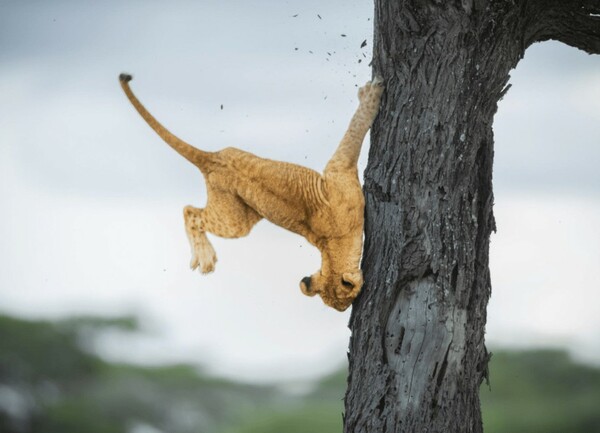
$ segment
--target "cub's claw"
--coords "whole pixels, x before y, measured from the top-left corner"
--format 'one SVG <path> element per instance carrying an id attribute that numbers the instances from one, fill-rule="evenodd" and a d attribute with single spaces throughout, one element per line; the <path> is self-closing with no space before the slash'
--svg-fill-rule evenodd
<path id="1" fill-rule="evenodd" d="M 194 255 L 191 260 L 190 263 L 190 267 L 192 271 L 196 270 L 200 264 L 199 259 L 196 255 Z"/>

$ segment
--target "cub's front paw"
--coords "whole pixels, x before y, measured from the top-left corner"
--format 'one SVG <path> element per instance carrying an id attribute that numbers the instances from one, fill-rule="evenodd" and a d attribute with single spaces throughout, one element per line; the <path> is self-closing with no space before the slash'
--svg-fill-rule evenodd
<path id="1" fill-rule="evenodd" d="M 360 88 L 358 94 L 360 103 L 369 106 L 378 106 L 382 94 L 384 89 L 383 83 L 383 79 L 377 76 L 371 81 L 367 82 L 364 86 Z"/>

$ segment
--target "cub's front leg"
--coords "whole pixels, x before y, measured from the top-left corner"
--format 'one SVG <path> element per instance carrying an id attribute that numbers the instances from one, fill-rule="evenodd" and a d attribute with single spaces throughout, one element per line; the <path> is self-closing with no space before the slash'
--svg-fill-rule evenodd
<path id="1" fill-rule="evenodd" d="M 358 92 L 359 102 L 359 106 L 354 114 L 346 131 L 337 149 L 328 163 L 324 171 L 325 177 L 330 172 L 334 171 L 347 173 L 355 171 L 360 153 L 363 141 L 379 110 L 380 100 L 384 89 L 382 79 L 377 77 L 360 88 Z"/>

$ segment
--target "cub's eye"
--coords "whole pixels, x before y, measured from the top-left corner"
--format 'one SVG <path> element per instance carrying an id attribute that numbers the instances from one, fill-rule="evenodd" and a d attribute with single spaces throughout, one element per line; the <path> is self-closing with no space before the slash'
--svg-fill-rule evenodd
<path id="1" fill-rule="evenodd" d="M 354 288 L 354 284 L 350 282 L 343 279 L 342 278 L 342 282 L 341 280 L 343 286 L 349 289 L 353 289 Z"/>

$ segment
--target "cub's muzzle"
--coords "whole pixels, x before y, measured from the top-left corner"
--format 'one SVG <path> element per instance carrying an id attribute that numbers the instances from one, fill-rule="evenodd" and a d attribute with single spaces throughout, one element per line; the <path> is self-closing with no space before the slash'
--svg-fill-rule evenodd
<path id="1" fill-rule="evenodd" d="M 313 296 L 317 293 L 311 288 L 311 277 L 305 277 L 301 280 L 300 285 L 301 290 L 305 295 L 309 296 Z"/>

